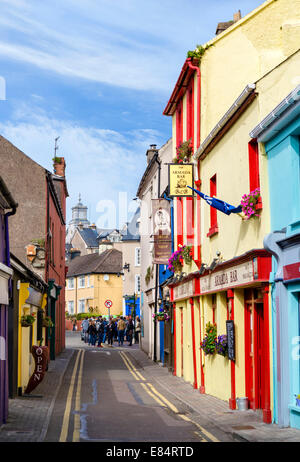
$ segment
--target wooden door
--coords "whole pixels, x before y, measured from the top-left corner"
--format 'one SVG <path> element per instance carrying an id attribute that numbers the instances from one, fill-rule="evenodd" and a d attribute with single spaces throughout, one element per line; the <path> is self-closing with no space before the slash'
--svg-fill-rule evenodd
<path id="1" fill-rule="evenodd" d="M 254 347 L 255 355 L 254 361 L 255 373 L 255 409 L 262 409 L 264 404 L 263 401 L 264 379 L 263 360 L 264 338 L 264 327 L 263 304 L 261 303 L 255 303 L 255 343 Z"/>
<path id="2" fill-rule="evenodd" d="M 180 308 L 180 313 L 181 331 L 181 376 L 183 377 L 184 368 L 183 351 L 183 308 Z"/>
<path id="3" fill-rule="evenodd" d="M 246 395 L 249 401 L 249 406 L 251 409 L 255 409 L 255 404 L 254 399 L 255 395 L 254 382 L 254 308 L 252 303 L 246 303 L 245 310 L 245 350 L 246 362 L 245 360 L 246 368 Z"/>

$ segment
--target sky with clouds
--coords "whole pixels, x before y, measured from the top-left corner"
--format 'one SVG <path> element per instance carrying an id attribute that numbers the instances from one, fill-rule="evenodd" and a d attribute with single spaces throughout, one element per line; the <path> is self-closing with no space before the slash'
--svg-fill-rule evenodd
<path id="1" fill-rule="evenodd" d="M 0 74 L 6 85 L 6 99 L 0 101 L 0 134 L 44 167 L 51 171 L 55 137 L 60 137 L 58 154 L 65 157 L 67 165 L 66 171 L 69 194 L 67 220 L 71 219 L 71 207 L 77 204 L 79 192 L 83 201 L 89 208 L 89 220 L 103 225 L 101 201 L 113 201 L 118 204 L 119 193 L 127 193 L 129 210 L 134 210 L 132 200 L 135 196 L 140 179 L 146 167 L 145 153 L 151 143 L 161 146 L 171 137 L 171 119 L 162 114 L 185 60 L 187 51 L 213 38 L 218 22 L 231 20 L 235 11 L 241 10 L 243 16 L 261 4 L 262 0 L 122 0 L 47 0 L 0 0 Z M 117 204 L 117 227 L 119 213 Z"/>

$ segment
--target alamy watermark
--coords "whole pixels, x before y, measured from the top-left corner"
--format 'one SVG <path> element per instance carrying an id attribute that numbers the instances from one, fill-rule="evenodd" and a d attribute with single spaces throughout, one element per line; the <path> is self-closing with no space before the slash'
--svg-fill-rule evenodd
<path id="1" fill-rule="evenodd" d="M 6 81 L 4 77 L 0 76 L 0 100 L 6 100 Z"/>

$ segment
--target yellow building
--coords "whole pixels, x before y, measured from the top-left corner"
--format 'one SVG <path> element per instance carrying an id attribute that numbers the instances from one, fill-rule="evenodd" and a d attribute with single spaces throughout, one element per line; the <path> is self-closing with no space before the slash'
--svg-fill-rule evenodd
<path id="1" fill-rule="evenodd" d="M 66 286 L 66 310 L 69 314 L 88 313 L 93 313 L 97 315 L 120 315 L 123 311 L 122 253 L 115 249 L 105 251 L 100 254 L 95 253 L 76 257 L 69 262 Z"/>
<path id="2" fill-rule="evenodd" d="M 193 253 L 193 264 L 183 266 L 180 280 L 174 278 L 170 286 L 174 308 L 175 374 L 183 377 L 201 391 L 228 401 L 231 409 L 235 409 L 237 398 L 247 397 L 251 409 L 262 409 L 264 422 L 272 421 L 272 376 L 271 331 L 269 323 L 271 316 L 269 277 L 271 269 L 271 258 L 263 248 L 263 238 L 270 230 L 268 192 L 267 161 L 256 140 L 251 140 L 249 133 L 282 97 L 294 88 L 298 60 L 295 53 L 299 46 L 300 0 L 269 0 L 245 17 L 237 21 L 202 48 L 205 54 L 195 52 L 185 62 L 172 95 L 163 114 L 172 116 L 174 154 L 183 141 L 191 139 L 196 189 L 211 197 L 215 197 L 236 207 L 240 204 L 242 196 L 260 187 L 260 197 L 254 210 L 259 217 L 247 219 L 243 214 L 225 214 L 211 207 L 201 196 L 174 198 L 174 232 L 175 250 L 181 245 L 190 245 Z M 235 345 L 230 359 L 217 354 L 205 354 L 200 348 L 208 321 L 217 325 L 217 336 L 227 334 L 233 328 Z"/>

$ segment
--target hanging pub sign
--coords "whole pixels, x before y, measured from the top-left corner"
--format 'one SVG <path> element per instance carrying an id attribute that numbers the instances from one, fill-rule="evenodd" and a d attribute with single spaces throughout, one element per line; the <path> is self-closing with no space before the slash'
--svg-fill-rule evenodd
<path id="1" fill-rule="evenodd" d="M 168 164 L 169 170 L 169 197 L 189 197 L 193 196 L 193 190 L 187 187 L 193 188 L 194 182 L 193 164 Z"/>
<path id="2" fill-rule="evenodd" d="M 154 243 L 154 258 L 153 262 L 156 264 L 168 264 L 168 261 L 172 253 L 172 246 L 171 223 L 170 204 L 168 200 L 160 198 L 161 199 L 153 199 L 152 202 L 153 229 Z"/>

